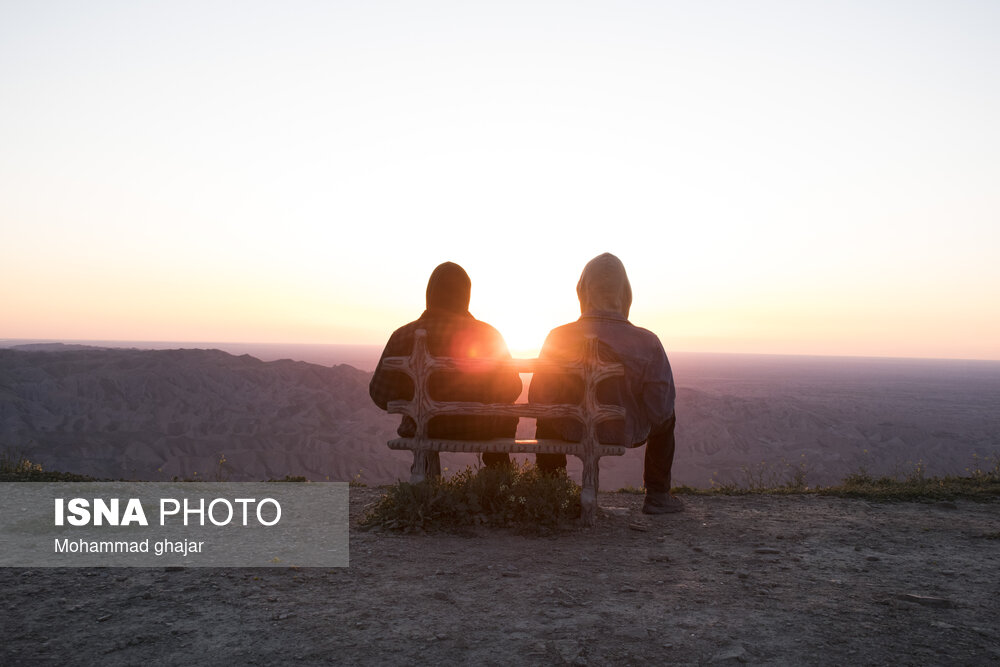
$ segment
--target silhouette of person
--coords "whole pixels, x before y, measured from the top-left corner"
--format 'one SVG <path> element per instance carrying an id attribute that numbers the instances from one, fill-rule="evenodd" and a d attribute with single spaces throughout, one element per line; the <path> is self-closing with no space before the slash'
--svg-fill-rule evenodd
<path id="1" fill-rule="evenodd" d="M 624 365 L 625 376 L 602 381 L 598 387 L 598 402 L 624 407 L 625 419 L 602 422 L 598 427 L 598 440 L 603 443 L 637 447 L 645 443 L 644 484 L 647 489 L 642 511 L 650 515 L 681 511 L 684 503 L 670 493 L 671 471 L 675 447 L 675 388 L 671 368 L 662 344 L 654 333 L 634 325 L 628 319 L 632 298 L 631 287 L 623 264 L 616 256 L 606 253 L 591 260 L 585 267 L 577 286 L 582 316 L 577 320 L 554 329 L 548 334 L 539 358 L 565 361 L 580 357 L 586 335 L 597 335 L 599 342 L 599 356 L 606 361 L 618 361 Z M 579 376 L 536 373 L 529 388 L 529 403 L 580 403 L 583 396 L 583 381 Z M 538 419 L 535 437 L 581 441 L 584 425 L 570 418 Z M 542 471 L 550 472 L 567 466 L 565 454 L 537 454 L 536 463 Z"/>
<path id="2" fill-rule="evenodd" d="M 414 389 L 412 379 L 402 372 L 385 369 L 382 359 L 392 356 L 407 356 L 412 353 L 415 331 L 426 329 L 428 350 L 432 356 L 443 357 L 509 360 L 511 356 L 501 334 L 492 326 L 473 317 L 468 310 L 471 296 L 471 280 L 463 267 L 451 262 L 446 262 L 436 267 L 429 278 L 426 291 L 426 309 L 418 319 L 399 328 L 389 338 L 369 386 L 370 397 L 383 411 L 391 400 L 412 400 Z M 487 372 L 463 373 L 436 373 L 429 379 L 428 390 L 432 399 L 444 401 L 466 401 L 490 403 L 513 403 L 520 394 L 522 385 L 519 375 L 510 369 Z M 498 437 L 515 437 L 518 418 L 471 415 L 436 416 L 428 423 L 428 434 L 430 438 L 483 440 Z M 404 415 L 396 432 L 402 437 L 413 437 L 416 433 L 416 422 Z M 488 466 L 501 465 L 510 461 L 507 453 L 483 453 L 483 462 Z M 440 474 L 439 453 L 429 452 L 427 470 L 419 471 L 429 476 Z"/>

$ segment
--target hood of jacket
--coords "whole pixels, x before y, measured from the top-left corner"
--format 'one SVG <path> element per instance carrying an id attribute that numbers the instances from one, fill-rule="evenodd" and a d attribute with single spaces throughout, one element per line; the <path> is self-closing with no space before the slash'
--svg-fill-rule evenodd
<path id="1" fill-rule="evenodd" d="M 426 291 L 426 308 L 430 310 L 443 311 L 461 314 L 468 313 L 471 295 L 471 280 L 465 270 L 460 266 L 452 262 L 445 262 L 436 267 L 429 278 Z"/>
<path id="2" fill-rule="evenodd" d="M 627 319 L 632 301 L 632 290 L 623 263 L 614 254 L 604 253 L 589 261 L 583 271 L 577 286 L 577 293 L 580 301 L 581 311 L 584 315 L 595 312 L 611 312 L 620 314 Z"/>

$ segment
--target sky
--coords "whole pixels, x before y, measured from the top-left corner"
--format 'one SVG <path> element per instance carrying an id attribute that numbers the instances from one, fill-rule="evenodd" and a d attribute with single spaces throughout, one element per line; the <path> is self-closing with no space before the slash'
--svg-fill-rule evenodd
<path id="1" fill-rule="evenodd" d="M 579 316 L 575 286 L 585 262 L 604 251 L 621 257 L 633 285 L 632 321 L 657 333 L 669 351 L 1000 359 L 1000 3 L 986 1 L 592 2 L 94 2 L 0 2 L 0 338 L 382 344 L 394 328 L 420 315 L 428 274 L 443 260 L 463 264 L 473 280 L 471 312 L 499 329 L 516 355 L 536 352 L 549 329 Z"/>

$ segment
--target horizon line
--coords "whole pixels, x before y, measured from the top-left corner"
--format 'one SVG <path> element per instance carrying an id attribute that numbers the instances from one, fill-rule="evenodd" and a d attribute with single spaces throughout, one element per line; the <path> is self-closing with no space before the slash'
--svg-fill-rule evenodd
<path id="1" fill-rule="evenodd" d="M 236 346 L 330 346 L 383 348 L 384 344 L 368 343 L 350 343 L 330 342 L 326 343 L 304 342 L 257 342 L 235 341 L 205 341 L 191 340 L 181 341 L 159 340 L 93 339 L 50 338 L 0 338 L 0 348 L 11 347 L 17 345 L 46 344 L 56 344 L 77 345 L 88 344 L 97 347 L 100 342 L 106 347 L 113 347 L 109 344 L 128 344 L 133 347 L 140 345 L 167 345 L 179 347 L 164 348 L 150 347 L 146 349 L 212 349 L 203 347 L 186 348 L 182 347 L 186 345 L 203 346 L 209 345 L 214 346 L 231 345 Z M 806 353 L 799 352 L 777 353 L 779 352 L 700 351 L 685 349 L 674 349 L 667 352 L 669 358 L 670 354 L 691 355 L 778 357 L 871 360 L 930 361 L 955 361 L 1000 363 L 1000 359 L 991 359 L 975 357 L 922 357 L 883 355 Z M 513 358 L 531 358 L 515 356 Z"/>

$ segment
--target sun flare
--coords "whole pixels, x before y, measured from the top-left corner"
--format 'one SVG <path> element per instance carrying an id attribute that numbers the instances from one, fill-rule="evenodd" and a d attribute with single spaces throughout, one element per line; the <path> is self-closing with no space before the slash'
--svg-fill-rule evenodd
<path id="1" fill-rule="evenodd" d="M 533 358 L 538 356 L 547 333 L 551 327 L 543 323 L 528 321 L 519 321 L 514 319 L 507 322 L 499 322 L 493 323 L 503 335 L 511 354 L 515 358 Z"/>

